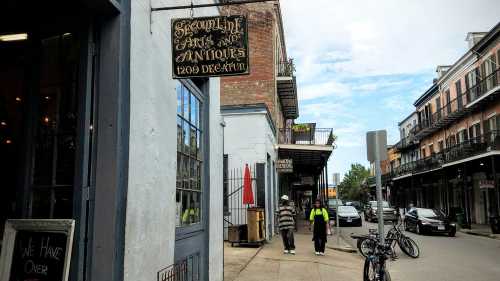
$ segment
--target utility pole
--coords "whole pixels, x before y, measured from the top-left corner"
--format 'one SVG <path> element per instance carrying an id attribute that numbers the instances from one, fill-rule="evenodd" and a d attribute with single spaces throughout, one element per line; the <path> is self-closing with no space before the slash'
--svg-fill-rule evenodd
<path id="1" fill-rule="evenodd" d="M 335 196 L 336 198 L 336 207 L 337 205 L 336 214 L 336 223 L 337 241 L 337 245 L 340 245 L 340 238 L 341 232 L 340 234 L 339 219 L 338 211 L 339 207 L 339 197 L 340 191 L 338 183 L 335 188 L 336 188 Z"/>
<path id="2" fill-rule="evenodd" d="M 380 243 L 385 246 L 385 236 L 384 229 L 382 196 L 381 177 L 381 172 L 380 161 L 387 160 L 387 134 L 385 130 L 380 130 L 378 131 L 373 131 L 367 132 L 366 138 L 367 148 L 367 160 L 374 164 L 375 168 L 376 186 L 377 206 L 378 231 L 380 238 Z"/>

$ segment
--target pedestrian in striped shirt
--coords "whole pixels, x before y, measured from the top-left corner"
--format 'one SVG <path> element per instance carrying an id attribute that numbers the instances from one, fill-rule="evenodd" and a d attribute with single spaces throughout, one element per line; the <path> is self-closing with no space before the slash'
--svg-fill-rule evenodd
<path id="1" fill-rule="evenodd" d="M 283 241 L 284 249 L 284 254 L 295 254 L 295 250 L 294 237 L 293 233 L 295 225 L 295 210 L 290 204 L 289 199 L 287 195 L 283 195 L 281 198 L 281 204 L 277 212 L 278 216 L 279 227 Z"/>

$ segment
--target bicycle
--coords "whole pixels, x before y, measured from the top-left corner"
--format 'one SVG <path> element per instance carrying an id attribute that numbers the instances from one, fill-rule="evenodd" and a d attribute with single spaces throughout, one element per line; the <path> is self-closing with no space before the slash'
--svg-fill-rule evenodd
<path id="1" fill-rule="evenodd" d="M 401 224 L 395 225 L 393 223 L 393 226 L 388 232 L 386 236 L 386 246 L 391 248 L 391 257 L 394 261 L 397 257 L 395 248 L 396 242 L 402 251 L 409 256 L 413 258 L 419 257 L 420 251 L 418 246 L 414 240 L 407 236 L 402 232 L 400 228 Z M 351 235 L 352 238 L 357 239 L 357 247 L 360 253 L 366 258 L 375 248 L 376 244 L 372 239 L 368 239 L 372 236 L 378 239 L 378 233 L 373 229 L 369 229 L 370 233 L 367 235 Z"/>
<path id="2" fill-rule="evenodd" d="M 388 232 L 386 236 L 386 238 L 393 239 L 391 240 L 396 241 L 402 251 L 407 255 L 413 258 L 418 258 L 420 253 L 420 252 L 419 248 L 417 244 L 414 240 L 407 236 L 401 231 L 401 227 L 402 223 L 401 222 L 396 225 L 397 224 L 393 224 L 393 226 Z M 395 247 L 395 242 L 390 246 Z"/>
<path id="3" fill-rule="evenodd" d="M 392 255 L 391 247 L 386 244 L 380 244 L 379 242 L 376 246 L 374 251 L 369 255 L 365 259 L 363 271 L 363 281 L 391 281 L 391 278 L 386 266 L 386 261 L 388 257 Z M 392 241 L 389 242 L 392 243 Z"/>

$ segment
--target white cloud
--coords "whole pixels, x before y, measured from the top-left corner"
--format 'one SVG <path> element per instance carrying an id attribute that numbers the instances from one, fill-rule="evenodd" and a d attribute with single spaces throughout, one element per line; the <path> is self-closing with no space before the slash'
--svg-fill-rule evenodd
<path id="1" fill-rule="evenodd" d="M 338 149 L 334 152 L 329 164 L 329 171 L 346 172 L 352 162 L 365 163 L 365 134 L 367 130 L 387 128 L 391 142 L 397 139 L 397 122 L 412 111 L 412 102 L 430 86 L 430 80 L 422 86 L 414 81 L 402 79 L 396 75 L 404 74 L 408 77 L 426 74 L 432 75 L 436 65 L 451 64 L 466 51 L 467 46 L 464 40 L 468 31 L 487 31 L 500 20 L 500 1 L 496 0 L 333 0 L 280 0 L 285 28 L 288 56 L 295 58 L 297 72 L 300 120 L 304 122 L 315 122 L 322 127 L 333 127 L 338 137 Z"/>
<path id="2" fill-rule="evenodd" d="M 340 82 L 334 81 L 328 81 L 326 82 L 319 82 L 301 87 L 299 86 L 298 93 L 298 97 L 301 101 L 314 99 L 328 96 L 333 98 L 338 97 L 348 97 L 351 95 L 351 91 L 349 85 Z"/>
<path id="3" fill-rule="evenodd" d="M 328 53 L 343 54 L 344 60 L 347 56 L 350 61 L 338 62 L 333 65 L 336 71 L 352 75 L 370 75 L 410 73 L 431 69 L 440 64 L 450 64 L 466 50 L 465 34 L 469 31 L 487 31 L 500 20 L 500 1 L 496 0 L 417 0 L 402 1 L 398 0 L 335 0 L 281 0 L 289 53 L 298 58 L 300 62 L 297 68 L 298 74 L 310 77 L 321 72 L 325 68 L 320 64 Z"/>

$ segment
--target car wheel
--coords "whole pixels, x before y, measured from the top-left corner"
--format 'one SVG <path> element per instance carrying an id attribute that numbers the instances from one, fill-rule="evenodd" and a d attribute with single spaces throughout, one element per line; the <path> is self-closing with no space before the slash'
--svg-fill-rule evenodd
<path id="1" fill-rule="evenodd" d="M 405 220 L 404 222 L 404 229 L 405 231 L 409 231 L 409 228 L 407 223 L 406 222 Z"/>
<path id="2" fill-rule="evenodd" d="M 419 223 L 417 223 L 416 226 L 416 233 L 420 235 L 422 234 L 422 231 Z"/>

